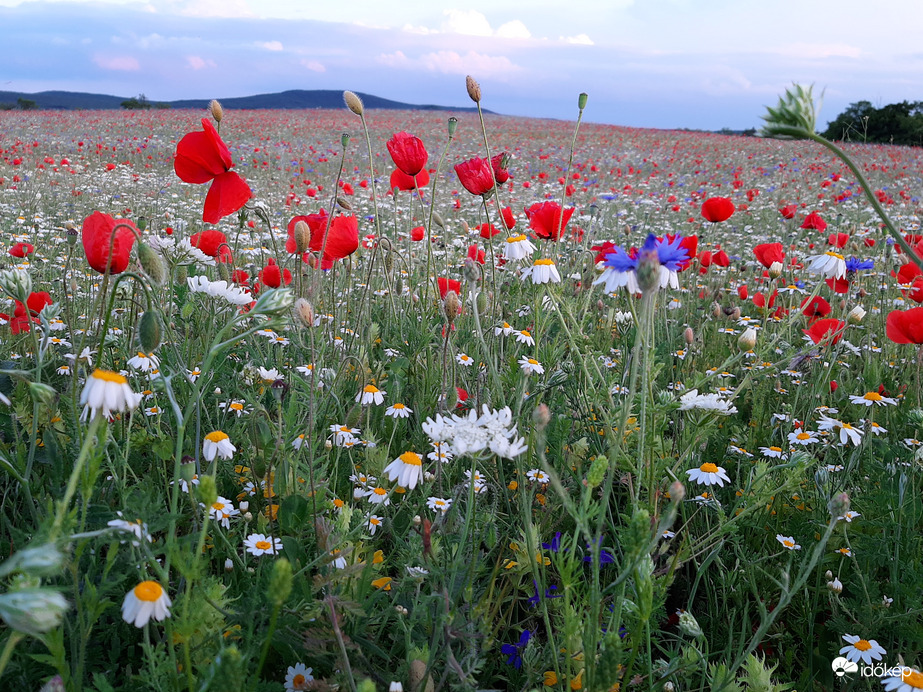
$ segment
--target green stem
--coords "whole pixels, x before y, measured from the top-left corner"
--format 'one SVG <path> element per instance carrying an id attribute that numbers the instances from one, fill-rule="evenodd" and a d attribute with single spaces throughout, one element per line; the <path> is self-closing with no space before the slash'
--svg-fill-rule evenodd
<path id="1" fill-rule="evenodd" d="M 21 640 L 25 638 L 25 635 L 19 632 L 12 632 L 7 640 L 6 644 L 3 649 L 2 654 L 0 654 L 0 677 L 1 677 L 9 661 L 15 647 Z"/>

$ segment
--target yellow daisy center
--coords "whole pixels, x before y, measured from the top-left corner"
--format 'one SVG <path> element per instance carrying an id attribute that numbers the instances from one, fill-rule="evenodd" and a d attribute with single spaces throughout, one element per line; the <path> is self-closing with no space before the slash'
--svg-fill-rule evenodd
<path id="1" fill-rule="evenodd" d="M 700 471 L 704 473 L 717 473 L 718 469 L 717 465 L 707 462 L 700 466 Z"/>
<path id="2" fill-rule="evenodd" d="M 127 379 L 119 373 L 98 369 L 91 375 L 95 379 L 118 384 L 127 384 Z"/>
<path id="3" fill-rule="evenodd" d="M 537 365 L 538 363 L 537 359 L 529 358 L 527 360 L 530 365 Z"/>
<path id="4" fill-rule="evenodd" d="M 223 511 L 225 507 L 225 503 L 218 501 L 217 501 L 212 504 L 212 509 L 213 509 L 217 511 Z"/>
<path id="5" fill-rule="evenodd" d="M 143 581 L 136 586 L 133 591 L 136 598 L 141 601 L 150 602 L 154 602 L 160 599 L 163 594 L 163 589 L 159 583 L 152 581 Z"/>
<path id="6" fill-rule="evenodd" d="M 294 689 L 301 689 L 304 685 L 306 681 L 305 677 L 300 674 L 296 674 L 292 680 L 292 684 Z"/>
<path id="7" fill-rule="evenodd" d="M 520 333 L 523 336 L 528 338 L 532 336 L 531 335 L 529 331 L 525 330 L 521 330 Z"/>
<path id="8" fill-rule="evenodd" d="M 262 540 L 256 542 L 255 545 L 256 548 L 262 550 L 267 550 L 271 549 L 271 545 L 269 541 Z"/>
<path id="9" fill-rule="evenodd" d="M 243 404 L 236 402 L 234 402 L 228 407 L 232 410 L 238 411 L 243 409 L 244 408 Z"/>
<path id="10" fill-rule="evenodd" d="M 842 260 L 844 260 L 844 256 L 840 254 L 833 252 L 828 251 L 825 254 L 832 257 Z"/>
<path id="11" fill-rule="evenodd" d="M 506 243 L 511 243 L 520 242 L 526 240 L 526 235 L 522 234 L 518 234 L 520 235 L 513 236 L 506 239 Z"/>
<path id="12" fill-rule="evenodd" d="M 228 435 L 221 431 L 214 431 L 209 433 L 205 437 L 205 439 L 216 444 L 221 442 L 221 441 L 229 439 Z"/>
<path id="13" fill-rule="evenodd" d="M 812 436 L 810 434 L 803 432 L 802 432 L 797 435 L 797 439 L 802 440 L 808 439 Z"/>
<path id="14" fill-rule="evenodd" d="M 903 683 L 917 689 L 923 689 L 923 673 L 915 670 L 910 670 L 909 672 L 905 671 L 901 673 L 901 679 Z"/>
<path id="15" fill-rule="evenodd" d="M 373 385 L 366 385 L 363 391 L 366 393 L 377 393 L 379 390 Z"/>
<path id="16" fill-rule="evenodd" d="M 868 392 L 861 397 L 868 401 L 878 402 L 883 400 L 882 396 L 876 392 Z"/>
<path id="17" fill-rule="evenodd" d="M 534 262 L 534 266 L 554 266 L 554 261 L 550 259 L 539 259 Z"/>
<path id="18" fill-rule="evenodd" d="M 861 651 L 867 651 L 871 648 L 871 644 L 867 640 L 861 639 L 852 645 L 856 648 Z"/>
<path id="19" fill-rule="evenodd" d="M 783 545 L 788 548 L 792 548 L 795 545 L 793 540 L 788 539 L 784 539 L 783 541 Z"/>
<path id="20" fill-rule="evenodd" d="M 397 410 L 402 410 L 406 408 L 404 404 L 402 403 L 396 403 L 392 405 L 392 409 L 393 408 Z"/>
<path id="21" fill-rule="evenodd" d="M 422 461 L 421 456 L 411 451 L 407 451 L 399 456 L 399 458 L 404 464 L 412 466 L 422 466 Z"/>
<path id="22" fill-rule="evenodd" d="M 387 490 L 383 488 L 379 487 L 376 487 L 376 488 L 372 490 L 375 495 L 382 496 L 387 495 Z"/>

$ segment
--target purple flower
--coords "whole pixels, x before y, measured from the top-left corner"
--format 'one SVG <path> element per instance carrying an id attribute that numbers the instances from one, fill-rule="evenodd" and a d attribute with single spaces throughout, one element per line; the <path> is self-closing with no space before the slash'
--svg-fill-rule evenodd
<path id="1" fill-rule="evenodd" d="M 521 635 L 518 643 L 514 644 L 504 644 L 501 648 L 501 653 L 510 657 L 506 660 L 508 665 L 513 665 L 516 669 L 520 669 L 522 665 L 522 659 L 520 654 L 520 650 L 525 648 L 531 638 L 531 634 L 529 630 L 524 630 Z"/>
<path id="2" fill-rule="evenodd" d="M 603 263 L 605 267 L 610 267 L 616 271 L 621 272 L 626 272 L 635 270 L 638 263 L 637 253 L 627 253 L 619 247 L 615 246 L 613 251 L 607 254 Z"/>
<path id="3" fill-rule="evenodd" d="M 541 595 L 537 583 L 534 579 L 533 582 L 535 592 L 533 596 L 528 599 L 528 603 L 533 607 L 537 607 L 541 600 Z M 557 590 L 557 585 L 553 585 L 544 591 L 544 597 L 547 599 L 561 598 L 561 594 L 555 595 L 553 592 Z"/>
<path id="4" fill-rule="evenodd" d="M 607 564 L 613 564 L 615 560 L 614 556 L 609 551 L 604 548 L 600 548 L 600 564 L 604 565 Z M 583 561 L 585 562 L 592 563 L 593 559 L 592 554 L 584 555 Z M 588 551 L 592 551 L 592 544 L 588 542 L 586 545 Z M 599 542 L 601 543 L 602 539 L 600 538 Z"/>
<path id="5" fill-rule="evenodd" d="M 542 548 L 550 551 L 556 553 L 560 551 L 561 532 L 556 532 L 555 536 L 550 543 L 542 543 Z"/>

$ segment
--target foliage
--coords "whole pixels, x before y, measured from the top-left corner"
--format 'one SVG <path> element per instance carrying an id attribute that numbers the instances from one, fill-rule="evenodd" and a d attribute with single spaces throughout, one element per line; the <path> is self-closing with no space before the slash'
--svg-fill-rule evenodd
<path id="1" fill-rule="evenodd" d="M 835 140 L 902 145 L 923 146 L 923 101 L 910 102 L 904 101 L 875 108 L 870 101 L 861 101 L 851 104 L 829 124 L 823 135 L 826 139 Z"/>

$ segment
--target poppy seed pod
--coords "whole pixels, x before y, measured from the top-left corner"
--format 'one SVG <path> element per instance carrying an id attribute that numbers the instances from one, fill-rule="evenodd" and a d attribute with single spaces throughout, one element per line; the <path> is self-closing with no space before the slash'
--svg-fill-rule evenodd
<path id="1" fill-rule="evenodd" d="M 578 95 L 578 109 L 582 111 L 586 106 L 588 98 L 588 94 L 583 92 Z"/>
<path id="2" fill-rule="evenodd" d="M 344 101 L 348 109 L 356 115 L 362 116 L 364 112 L 364 108 L 363 103 L 359 96 L 353 92 L 349 91 L 344 91 L 343 94 Z"/>
<path id="3" fill-rule="evenodd" d="M 466 88 L 469 96 L 475 103 L 479 103 L 482 96 L 480 87 L 477 81 L 472 76 L 468 75 L 466 78 Z"/>

